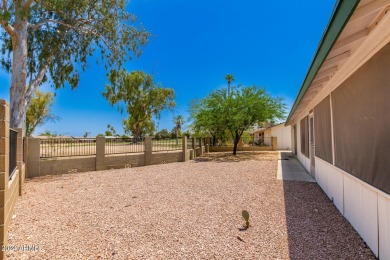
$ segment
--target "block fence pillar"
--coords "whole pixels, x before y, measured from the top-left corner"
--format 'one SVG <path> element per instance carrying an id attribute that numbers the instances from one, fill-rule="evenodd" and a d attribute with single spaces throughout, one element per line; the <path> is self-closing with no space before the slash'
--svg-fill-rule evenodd
<path id="1" fill-rule="evenodd" d="M 277 150 L 277 137 L 271 137 L 272 146 L 272 150 L 275 151 Z"/>
<path id="2" fill-rule="evenodd" d="M 206 137 L 206 143 L 205 152 L 208 153 L 209 153 L 210 142 L 210 138 L 208 137 Z"/>
<path id="3" fill-rule="evenodd" d="M 203 148 L 202 150 L 203 144 L 203 138 L 199 138 L 199 146 L 200 150 L 199 155 L 202 156 L 203 154 Z"/>
<path id="4" fill-rule="evenodd" d="M 38 138 L 27 138 L 27 157 L 26 155 L 27 162 L 26 167 L 27 177 L 30 178 L 40 176 L 40 139 Z"/>
<path id="5" fill-rule="evenodd" d="M 153 164 L 152 163 L 152 137 L 148 136 L 149 137 L 145 137 L 145 140 L 144 145 L 145 143 L 144 160 L 145 166 Z"/>
<path id="6" fill-rule="evenodd" d="M 17 167 L 19 171 L 19 196 L 23 195 L 22 194 L 23 186 L 25 178 L 25 166 L 23 160 L 23 154 L 24 150 L 23 141 L 23 130 L 22 128 L 18 128 L 17 131 Z"/>
<path id="7" fill-rule="evenodd" d="M 99 136 L 97 137 L 96 138 L 96 171 L 106 170 L 105 157 L 105 137 Z"/>
<path id="8" fill-rule="evenodd" d="M 187 150 L 187 136 L 183 135 L 182 140 L 182 150 L 183 158 L 182 160 L 183 162 L 188 161 L 187 158 L 188 151 Z"/>
<path id="9" fill-rule="evenodd" d="M 193 158 L 191 159 L 195 159 L 196 157 L 196 137 L 193 137 L 192 140 L 192 144 L 193 154 Z"/>

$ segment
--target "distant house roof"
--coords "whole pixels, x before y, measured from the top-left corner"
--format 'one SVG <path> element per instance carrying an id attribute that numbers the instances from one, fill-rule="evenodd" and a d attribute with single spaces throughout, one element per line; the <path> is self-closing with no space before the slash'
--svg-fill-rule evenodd
<path id="1" fill-rule="evenodd" d="M 269 129 L 283 124 L 284 126 L 285 122 L 283 122 L 275 125 L 274 125 L 264 128 L 253 129 L 255 130 L 252 131 L 248 133 L 253 134 L 258 132 L 262 132 L 266 130 L 267 129 Z"/>
<path id="2" fill-rule="evenodd" d="M 286 125 L 290 124 L 290 121 L 293 115 L 300 103 L 306 92 L 312 83 L 314 79 L 329 53 L 336 42 L 339 36 L 348 22 L 354 11 L 360 2 L 360 0 L 338 0 L 333 11 L 331 18 L 324 33 L 320 42 L 313 60 L 304 80 L 302 85 L 291 110 L 287 119 Z"/>
<path id="3" fill-rule="evenodd" d="M 254 131 L 249 132 L 249 134 L 254 134 L 255 133 L 264 131 L 266 128 L 258 128 L 256 129 L 252 130 Z"/>
<path id="4" fill-rule="evenodd" d="M 62 138 L 67 139 L 67 138 L 72 139 L 76 137 L 70 136 L 65 136 L 67 135 L 59 136 L 54 136 L 38 135 L 34 135 L 31 137 L 42 139 L 58 138 Z"/>

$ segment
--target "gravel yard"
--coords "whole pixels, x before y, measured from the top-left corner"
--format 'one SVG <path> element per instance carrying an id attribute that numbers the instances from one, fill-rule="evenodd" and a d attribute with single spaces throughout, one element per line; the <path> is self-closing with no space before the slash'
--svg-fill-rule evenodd
<path id="1" fill-rule="evenodd" d="M 321 259 L 326 258 L 375 259 L 362 240 L 315 183 L 308 183 L 276 180 L 278 153 L 241 153 L 238 157 L 217 153 L 193 161 L 127 169 L 43 177 L 26 181 L 25 195 L 18 200 L 9 233 L 9 246 L 38 245 L 40 250 L 30 252 L 15 250 L 8 251 L 7 256 L 11 258 L 26 259 L 203 259 Z M 244 223 L 240 213 L 244 209 L 249 210 L 251 226 L 248 230 L 240 230 Z"/>

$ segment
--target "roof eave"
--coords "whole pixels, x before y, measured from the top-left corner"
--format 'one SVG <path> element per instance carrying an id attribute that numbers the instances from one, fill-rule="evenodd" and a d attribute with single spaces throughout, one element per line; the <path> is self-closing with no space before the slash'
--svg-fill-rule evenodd
<path id="1" fill-rule="evenodd" d="M 302 85 L 287 119 L 285 125 L 287 126 L 291 124 L 291 120 L 293 115 L 299 104 L 316 75 L 339 36 L 348 22 L 349 19 L 358 5 L 361 0 L 338 0 L 336 4 L 330 20 L 320 42 L 313 60 L 304 80 Z"/>

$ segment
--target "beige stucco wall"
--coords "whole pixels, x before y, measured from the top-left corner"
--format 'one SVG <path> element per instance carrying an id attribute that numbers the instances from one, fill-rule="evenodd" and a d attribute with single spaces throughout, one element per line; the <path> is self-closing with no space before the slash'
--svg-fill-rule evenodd
<path id="1" fill-rule="evenodd" d="M 186 156 L 185 160 L 187 161 L 191 160 L 191 156 L 192 150 L 187 150 Z"/>
<path id="2" fill-rule="evenodd" d="M 35 138 L 29 138 L 27 142 L 27 165 L 28 177 L 36 177 L 40 176 L 62 174 L 112 169 L 127 168 L 165 163 L 180 162 L 193 158 L 193 153 L 190 149 L 186 149 L 186 139 L 183 148 L 185 152 L 184 154 L 182 150 L 158 152 L 152 152 L 152 141 L 151 137 L 145 139 L 145 152 L 141 153 L 121 154 L 117 154 L 105 155 L 105 138 L 96 138 L 96 155 L 89 156 L 67 157 L 62 157 L 46 159 L 40 159 L 40 140 Z"/>
<path id="3" fill-rule="evenodd" d="M 141 166 L 145 166 L 144 159 L 144 155 L 145 154 L 141 153 L 140 154 L 136 154 L 118 155 L 106 155 L 105 160 L 105 164 L 107 168 L 108 169 L 129 168 Z"/>
<path id="4" fill-rule="evenodd" d="M 80 172 L 95 171 L 95 157 L 94 156 L 90 157 L 68 158 L 50 159 L 40 160 L 40 169 L 33 174 L 29 174 L 29 177 L 35 177 L 49 175 L 63 174 Z"/>
<path id="5" fill-rule="evenodd" d="M 153 153 L 152 156 L 151 165 L 161 164 L 177 162 L 182 162 L 183 160 L 183 158 L 182 151 L 174 151 L 172 152 L 165 152 Z"/>
<path id="6" fill-rule="evenodd" d="M 39 174 L 37 175 L 30 174 L 30 177 L 35 177 L 40 176 L 62 174 L 82 172 L 92 171 L 96 170 L 96 156 L 84 156 L 82 157 L 74 157 L 40 160 L 40 165 Z M 143 153 L 131 154 L 105 155 L 104 162 L 102 165 L 103 169 L 115 169 L 137 167 L 145 165 L 144 159 L 145 157 Z M 173 151 L 171 152 L 158 152 L 152 153 L 150 165 L 178 162 L 184 161 L 182 151 Z M 191 155 L 188 152 L 188 157 Z"/>

